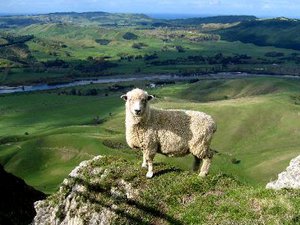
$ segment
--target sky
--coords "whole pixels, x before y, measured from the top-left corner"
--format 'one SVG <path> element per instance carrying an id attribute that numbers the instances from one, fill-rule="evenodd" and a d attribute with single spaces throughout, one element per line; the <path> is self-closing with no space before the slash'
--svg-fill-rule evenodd
<path id="1" fill-rule="evenodd" d="M 68 12 L 72 11 L 79 12 L 94 11 L 138 13 L 153 14 L 181 14 L 204 15 L 255 15 L 259 17 L 273 17 L 282 16 L 296 18 L 300 17 L 300 0 L 0 0 L 0 13 L 13 14 L 18 14 L 60 12 Z"/>

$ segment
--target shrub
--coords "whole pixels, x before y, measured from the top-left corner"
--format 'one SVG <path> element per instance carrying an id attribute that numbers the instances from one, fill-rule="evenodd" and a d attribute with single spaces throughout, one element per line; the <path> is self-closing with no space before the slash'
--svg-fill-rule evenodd
<path id="1" fill-rule="evenodd" d="M 149 45 L 140 42 L 138 43 L 133 43 L 132 48 L 141 49 L 144 47 L 147 47 Z"/>
<path id="2" fill-rule="evenodd" d="M 133 33 L 129 32 L 128 32 L 124 34 L 123 37 L 124 39 L 129 40 L 135 40 L 139 37 Z"/>
<path id="3" fill-rule="evenodd" d="M 267 57 L 280 57 L 284 56 L 284 53 L 278 52 L 272 51 L 274 52 L 268 52 L 264 55 Z"/>
<path id="4" fill-rule="evenodd" d="M 242 161 L 235 158 L 232 158 L 231 161 L 233 164 L 238 164 Z"/>
<path id="5" fill-rule="evenodd" d="M 97 39 L 95 40 L 98 44 L 103 45 L 108 45 L 111 41 L 112 40 L 104 39 Z"/>
<path id="6" fill-rule="evenodd" d="M 181 53 L 185 52 L 184 48 L 181 46 L 177 46 L 175 47 L 178 52 Z"/>

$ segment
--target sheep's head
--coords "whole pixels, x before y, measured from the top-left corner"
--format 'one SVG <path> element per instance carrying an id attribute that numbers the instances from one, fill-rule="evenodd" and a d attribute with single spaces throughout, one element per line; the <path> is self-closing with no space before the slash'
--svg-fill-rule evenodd
<path id="1" fill-rule="evenodd" d="M 150 100 L 154 98 L 153 96 L 148 94 L 146 91 L 136 88 L 126 94 L 120 97 L 126 101 L 126 107 L 134 117 L 143 117 L 143 116 L 148 109 L 149 108 L 148 103 Z"/>

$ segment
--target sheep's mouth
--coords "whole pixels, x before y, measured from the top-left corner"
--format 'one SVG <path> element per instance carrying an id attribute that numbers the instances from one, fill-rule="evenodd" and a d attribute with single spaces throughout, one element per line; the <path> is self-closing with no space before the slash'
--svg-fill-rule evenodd
<path id="1" fill-rule="evenodd" d="M 136 112 L 132 114 L 135 116 L 133 117 L 142 117 L 142 112 Z"/>

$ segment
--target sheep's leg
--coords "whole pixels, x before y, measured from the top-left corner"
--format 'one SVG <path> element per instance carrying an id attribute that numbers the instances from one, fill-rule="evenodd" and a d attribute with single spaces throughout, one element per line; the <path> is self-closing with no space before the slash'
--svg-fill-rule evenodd
<path id="1" fill-rule="evenodd" d="M 147 162 L 146 155 L 143 151 L 143 157 L 142 168 L 147 168 Z"/>
<path id="2" fill-rule="evenodd" d="M 202 163 L 201 169 L 199 175 L 200 177 L 204 177 L 208 174 L 212 159 L 210 158 L 204 158 L 203 161 L 203 165 Z"/>
<path id="3" fill-rule="evenodd" d="M 146 154 L 146 159 L 148 166 L 148 171 L 146 175 L 147 178 L 152 178 L 154 173 L 153 172 L 153 163 L 154 155 L 150 155 Z"/>
<path id="4" fill-rule="evenodd" d="M 146 175 L 147 178 L 152 178 L 153 176 L 153 161 L 151 160 L 152 161 L 148 161 L 148 171 Z"/>

